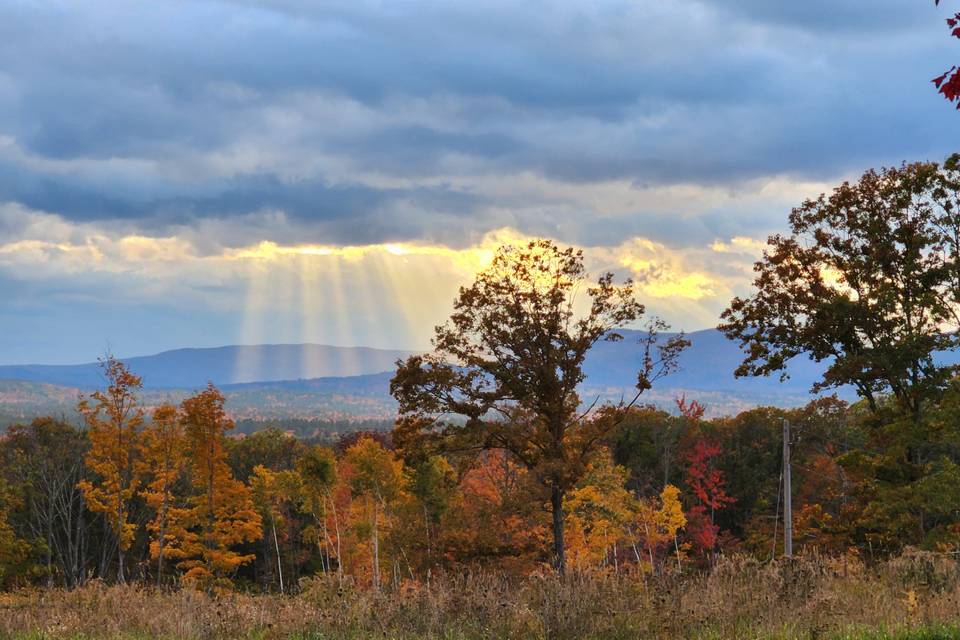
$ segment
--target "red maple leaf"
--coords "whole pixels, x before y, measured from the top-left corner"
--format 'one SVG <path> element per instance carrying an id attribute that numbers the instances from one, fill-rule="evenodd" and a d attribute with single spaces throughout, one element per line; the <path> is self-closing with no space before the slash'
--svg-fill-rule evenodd
<path id="1" fill-rule="evenodd" d="M 960 70 L 955 66 L 949 70 L 933 79 L 932 82 L 940 93 L 949 101 L 955 104 L 957 109 L 960 110 Z M 946 23 L 951 31 L 951 36 L 960 38 L 960 12 L 957 12 L 954 16 L 946 19 Z M 935 6 L 939 6 L 940 0 L 935 0 Z"/>

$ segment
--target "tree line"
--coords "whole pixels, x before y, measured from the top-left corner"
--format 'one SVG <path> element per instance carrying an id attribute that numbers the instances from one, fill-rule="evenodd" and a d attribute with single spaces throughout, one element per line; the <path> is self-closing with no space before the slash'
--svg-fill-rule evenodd
<path id="1" fill-rule="evenodd" d="M 121 543 L 125 581 L 291 592 L 305 576 L 322 575 L 333 581 L 382 588 L 456 569 L 480 568 L 517 574 L 535 571 L 552 561 L 552 523 L 539 480 L 503 450 L 465 451 L 426 455 L 399 447 L 389 432 L 356 433 L 331 446 L 312 444 L 271 428 L 242 438 L 221 437 L 220 454 L 195 453 L 203 441 L 187 435 L 180 407 L 176 421 L 165 421 L 170 407 L 157 407 L 161 420 L 146 419 L 133 457 L 136 487 L 124 511 L 127 526 L 85 497 L 84 488 L 104 481 L 87 461 L 92 450 L 91 430 L 46 417 L 12 428 L 0 443 L 3 507 L 0 522 L 0 577 L 4 588 L 27 584 L 76 586 L 95 578 L 119 582 Z M 874 419 L 864 402 L 852 406 L 828 396 L 799 409 L 756 408 L 728 418 L 704 419 L 696 402 L 681 402 L 685 410 L 667 411 L 644 405 L 630 408 L 614 433 L 607 437 L 564 502 L 566 562 L 570 571 L 674 573 L 710 568 L 719 553 L 745 552 L 767 561 L 783 553 L 776 517 L 781 467 L 781 419 L 789 419 L 799 437 L 794 450 L 795 553 L 858 554 L 865 560 L 881 559 L 910 545 L 954 552 L 960 543 L 960 392 L 951 388 L 922 432 Z M 212 484 L 198 477 L 198 465 L 219 458 L 222 465 Z M 918 467 L 905 456 L 906 448 L 922 444 L 931 463 Z M 221 505 L 209 510 L 207 492 L 227 481 Z M 204 390 L 201 402 L 215 401 L 215 391 Z"/>
<path id="2" fill-rule="evenodd" d="M 851 406 L 828 395 L 792 411 L 762 408 L 708 421 L 699 402 L 681 397 L 672 413 L 643 404 L 643 393 L 674 370 L 689 341 L 646 313 L 632 282 L 608 273 L 590 279 L 581 252 L 543 240 L 502 248 L 471 285 L 460 288 L 449 322 L 436 328 L 432 351 L 400 362 L 390 386 L 400 411 L 392 432 L 353 434 L 330 446 L 300 440 L 273 429 L 235 439 L 223 396 L 212 384 L 177 405 L 143 406 L 138 395 L 143 381 L 113 357 L 103 361 L 106 388 L 79 401 L 80 429 L 48 417 L 10 428 L 0 445 L 0 580 L 5 586 L 33 582 L 74 586 L 94 577 L 122 582 L 132 579 L 222 589 L 238 585 L 289 592 L 303 576 L 317 574 L 378 589 L 467 565 L 528 573 L 549 562 L 555 570 L 683 572 L 712 566 L 718 554 L 741 550 L 767 559 L 777 556 L 781 420 L 790 419 L 801 437 L 796 444 L 795 536 L 799 552 L 857 553 L 873 560 L 911 545 L 955 551 L 960 540 L 960 440 L 956 367 L 946 363 L 957 347 L 960 291 L 960 161 L 955 155 L 942 164 L 923 162 L 870 172 L 794 209 L 788 233 L 770 237 L 750 293 L 731 301 L 720 328 L 744 347 L 745 358 L 736 375 L 788 375 L 792 359 L 805 356 L 829 364 L 815 391 L 852 387 L 862 399 Z M 579 397 L 585 356 L 598 341 L 622 342 L 621 328 L 644 325 L 633 393 L 613 404 Z"/>

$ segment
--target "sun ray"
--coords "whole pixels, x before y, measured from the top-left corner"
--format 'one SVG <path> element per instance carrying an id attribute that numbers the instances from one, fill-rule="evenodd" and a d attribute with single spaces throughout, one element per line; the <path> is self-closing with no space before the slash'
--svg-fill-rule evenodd
<path id="1" fill-rule="evenodd" d="M 318 270 L 315 257 L 303 255 L 296 258 L 299 265 L 299 285 L 298 290 L 300 302 L 300 325 L 299 330 L 300 342 L 305 345 L 301 350 L 300 357 L 300 370 L 302 379 L 312 377 L 311 349 L 308 345 L 316 342 L 313 332 L 317 330 L 319 324 L 317 295 L 319 286 Z"/>
<path id="2" fill-rule="evenodd" d="M 263 336 L 260 309 L 264 295 L 267 266 L 262 260 L 251 260 L 246 262 L 244 272 L 246 283 L 244 306 L 240 332 L 241 343 L 235 360 L 233 377 L 234 381 L 252 381 L 256 379 L 256 373 L 260 367 L 258 352 L 248 346 L 258 344 Z"/>

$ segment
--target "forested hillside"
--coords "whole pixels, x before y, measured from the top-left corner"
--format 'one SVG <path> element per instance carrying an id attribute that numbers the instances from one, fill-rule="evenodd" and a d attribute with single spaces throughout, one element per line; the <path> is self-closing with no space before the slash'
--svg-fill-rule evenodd
<path id="1" fill-rule="evenodd" d="M 324 420 L 392 419 L 398 407 L 388 391 L 396 360 L 413 352 L 300 345 L 264 346 L 254 347 L 228 347 L 217 349 L 188 349 L 123 361 L 144 380 L 143 401 L 151 407 L 168 399 L 179 400 L 211 380 L 219 386 L 229 401 L 229 413 L 236 419 L 282 420 L 318 418 Z M 741 350 L 714 328 L 688 334 L 690 345 L 680 356 L 676 370 L 655 389 L 649 390 L 646 400 L 670 411 L 674 398 L 684 394 L 694 395 L 704 401 L 711 416 L 731 415 L 755 406 L 797 407 L 809 401 L 810 389 L 826 367 L 801 356 L 791 361 L 791 377 L 783 382 L 776 376 L 738 380 L 732 373 L 744 355 Z M 41 415 L 61 415 L 73 420 L 76 395 L 102 385 L 102 374 L 97 363 L 67 366 L 0 366 L 0 427 Z M 614 402 L 632 389 L 636 372 L 642 361 L 642 331 L 625 329 L 623 343 L 598 342 L 591 350 L 584 365 L 585 379 L 581 385 L 581 395 L 589 403 L 596 398 Z M 851 389 L 841 389 L 838 394 L 847 400 L 854 397 Z M 254 365 L 245 369 L 237 363 L 241 356 Z M 252 377 L 252 381 L 237 384 L 238 377 Z M 665 341 L 676 335 L 666 332 L 659 337 Z M 308 375 L 327 371 L 323 377 Z M 159 377 L 151 382 L 151 373 Z"/>
<path id="2" fill-rule="evenodd" d="M 411 355 L 409 351 L 307 344 L 283 345 L 229 346 L 211 348 L 184 348 L 148 356 L 131 357 L 123 359 L 131 370 L 150 382 L 144 384 L 149 389 L 192 389 L 204 386 L 209 380 L 220 386 L 254 382 L 269 382 L 328 377 L 356 376 L 381 373 L 392 369 L 397 359 Z M 0 379 L 40 382 L 80 388 L 96 388 L 102 383 L 103 377 L 97 362 L 75 365 L 0 365 Z"/>

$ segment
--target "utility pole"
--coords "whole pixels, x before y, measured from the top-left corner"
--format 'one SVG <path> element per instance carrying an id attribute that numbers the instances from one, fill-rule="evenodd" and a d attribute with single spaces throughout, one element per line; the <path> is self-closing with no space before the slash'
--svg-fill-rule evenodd
<path id="1" fill-rule="evenodd" d="M 784 557 L 792 558 L 793 552 L 792 496 L 791 485 L 791 454 L 790 427 L 788 419 L 783 419 L 783 480 L 784 484 L 783 488 L 784 492 Z"/>

